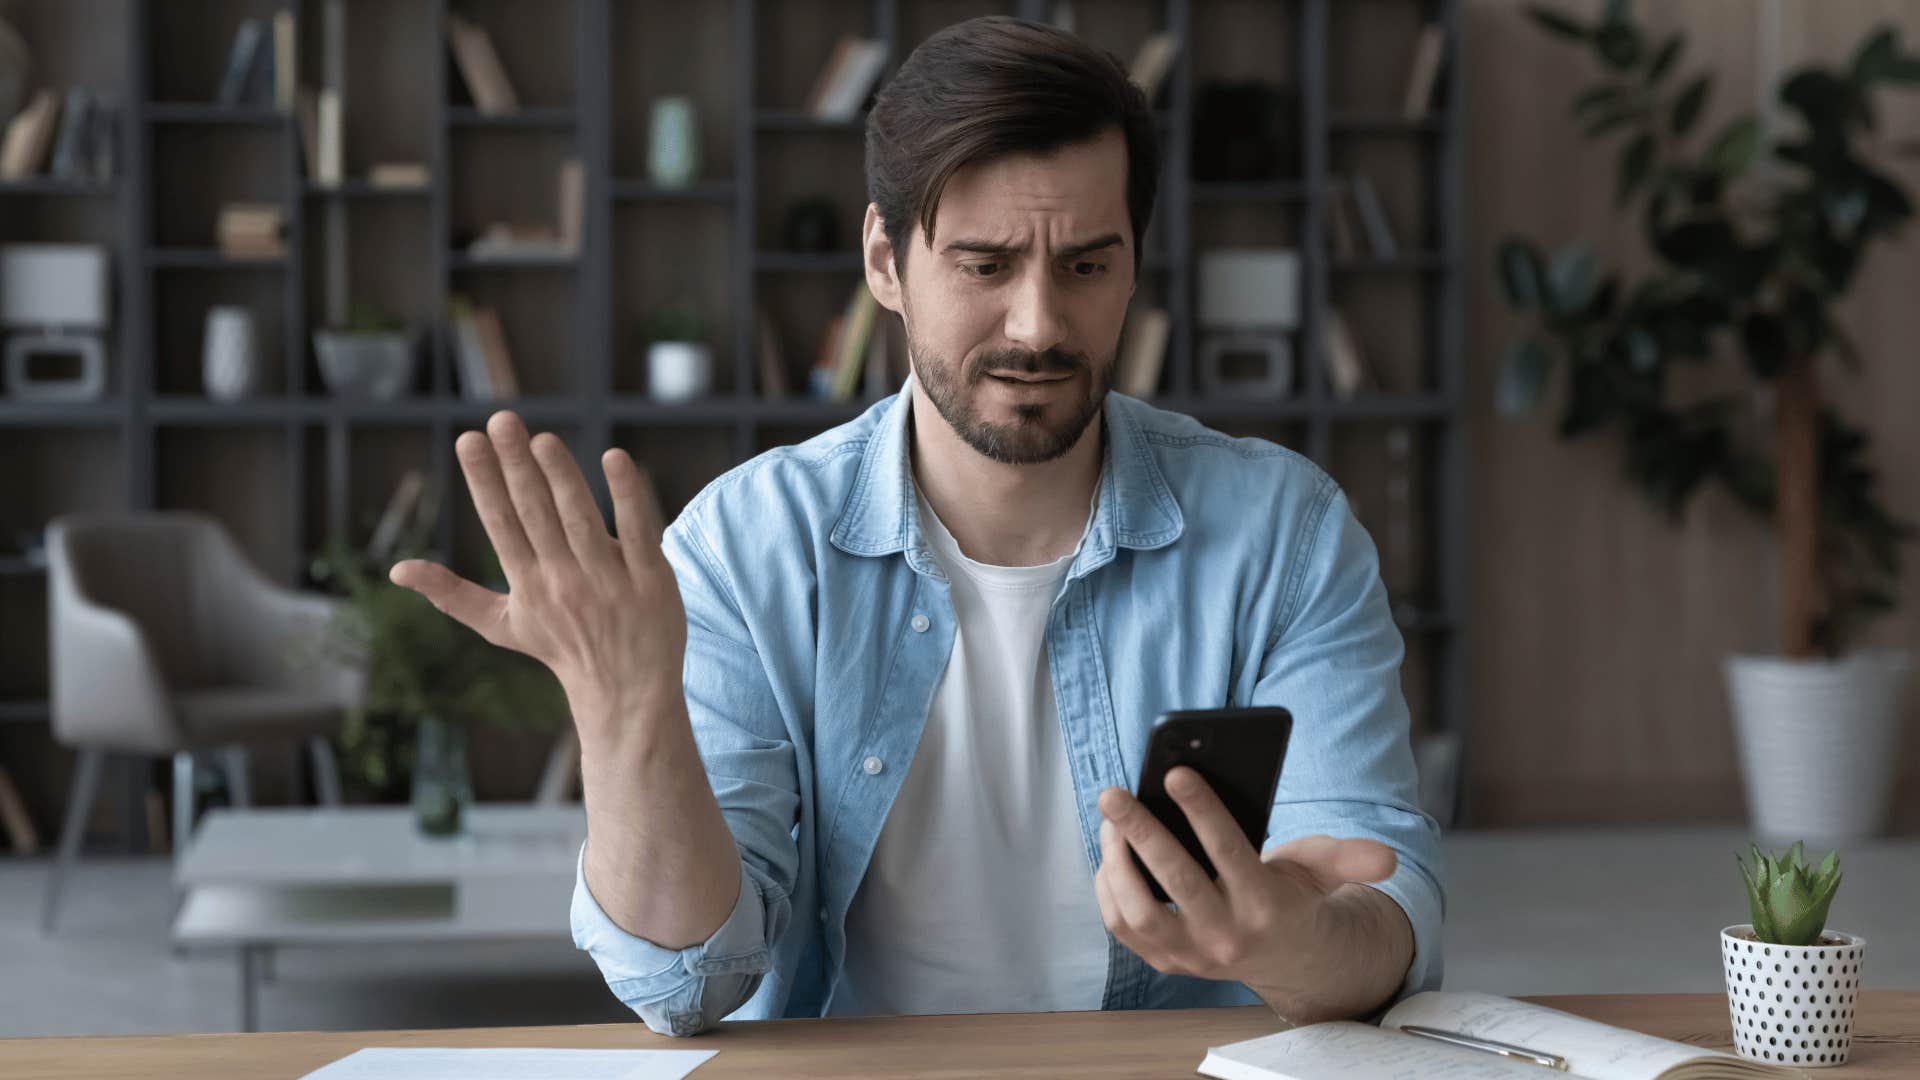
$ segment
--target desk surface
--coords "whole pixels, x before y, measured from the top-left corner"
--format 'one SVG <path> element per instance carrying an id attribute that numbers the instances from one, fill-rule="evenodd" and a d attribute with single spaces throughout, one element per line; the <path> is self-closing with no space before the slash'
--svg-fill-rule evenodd
<path id="1" fill-rule="evenodd" d="M 956 1078 L 982 1075 L 1127 1078 L 1192 1077 L 1207 1047 L 1269 1033 L 1277 1027 L 1268 1009 L 1255 1007 L 1200 1010 L 782 1020 L 723 1024 L 719 1032 L 678 1040 L 654 1034 L 641 1024 L 375 1032 L 280 1033 L 0 1040 L 0 1075 L 16 1080 L 46 1076 L 137 1078 L 184 1076 L 208 1078 L 296 1077 L 365 1046 L 538 1046 L 592 1048 L 716 1048 L 720 1053 L 692 1074 L 692 1080 L 779 1076 L 793 1078 Z M 1731 1031 L 1724 994 L 1527 997 L 1523 999 L 1649 1034 L 1732 1052 Z M 1809 1071 L 1815 1076 L 1868 1080 L 1920 1077 L 1920 992 L 1867 991 L 1858 1000 L 1853 1048 L 1847 1066 Z"/>

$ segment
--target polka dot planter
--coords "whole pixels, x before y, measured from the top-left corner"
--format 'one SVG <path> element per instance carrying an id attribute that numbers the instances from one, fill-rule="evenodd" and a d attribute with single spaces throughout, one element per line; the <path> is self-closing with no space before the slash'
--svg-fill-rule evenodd
<path id="1" fill-rule="evenodd" d="M 1742 924 L 1722 929 L 1721 940 L 1728 999 L 1736 1050 L 1740 1056 L 1773 1064 L 1813 1068 L 1845 1064 L 1850 1050 L 1855 1005 L 1866 939 L 1829 930 L 1822 934 L 1822 945 L 1782 946 L 1749 939 L 1751 925 Z"/>

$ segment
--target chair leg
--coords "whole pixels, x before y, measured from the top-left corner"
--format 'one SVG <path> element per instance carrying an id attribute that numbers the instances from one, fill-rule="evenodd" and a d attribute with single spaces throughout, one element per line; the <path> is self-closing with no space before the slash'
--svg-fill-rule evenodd
<path id="1" fill-rule="evenodd" d="M 226 772 L 231 804 L 234 809 L 248 809 L 252 806 L 249 765 L 249 755 L 246 747 L 236 744 L 221 748 L 222 768 Z"/>
<path id="2" fill-rule="evenodd" d="M 53 931 L 60 900 L 67 875 L 74 865 L 97 792 L 104 751 L 94 748 L 81 750 L 77 762 L 57 853 L 50 875 L 43 903 L 42 932 L 50 935 Z"/>
<path id="3" fill-rule="evenodd" d="M 336 760 L 330 739 L 322 734 L 309 738 L 309 750 L 312 757 L 317 800 L 322 806 L 335 807 L 342 805 L 342 788 Z"/>

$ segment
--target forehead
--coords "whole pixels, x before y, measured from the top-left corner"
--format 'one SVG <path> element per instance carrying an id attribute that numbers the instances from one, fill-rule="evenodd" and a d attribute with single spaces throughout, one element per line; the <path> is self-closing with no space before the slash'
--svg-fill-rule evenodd
<path id="1" fill-rule="evenodd" d="M 935 247 L 956 237 L 1010 239 L 1036 225 L 1069 241 L 1108 231 L 1129 234 L 1126 195 L 1127 160 L 1124 136 L 1115 128 L 1091 140 L 1069 144 L 1044 155 L 1006 155 L 963 167 L 952 175 L 942 193 L 935 221 Z"/>

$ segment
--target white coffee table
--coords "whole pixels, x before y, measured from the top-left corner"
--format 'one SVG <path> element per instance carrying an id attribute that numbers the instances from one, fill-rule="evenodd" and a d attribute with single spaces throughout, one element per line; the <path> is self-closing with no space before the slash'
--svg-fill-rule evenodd
<path id="1" fill-rule="evenodd" d="M 241 1030 L 257 1030 L 257 985 L 276 947 L 309 945 L 548 940 L 571 940 L 568 914 L 578 852 L 585 835 L 585 812 L 578 805 L 482 805 L 470 809 L 466 835 L 441 840 L 420 835 L 407 807 L 274 808 L 212 811 L 202 820 L 174 874 L 183 899 L 171 930 L 175 946 L 235 946 L 238 954 Z"/>

